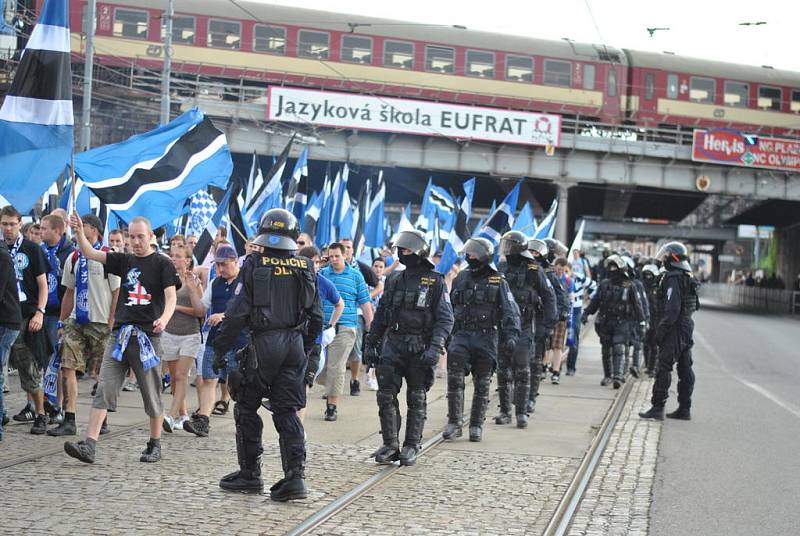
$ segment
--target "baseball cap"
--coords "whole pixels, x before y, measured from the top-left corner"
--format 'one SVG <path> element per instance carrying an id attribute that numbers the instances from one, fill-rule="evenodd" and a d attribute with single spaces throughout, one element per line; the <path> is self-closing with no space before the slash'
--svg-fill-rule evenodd
<path id="1" fill-rule="evenodd" d="M 89 213 L 81 217 L 84 224 L 90 225 L 96 229 L 102 234 L 104 230 L 104 226 L 100 218 L 95 215 L 91 213 Z"/>
<path id="2" fill-rule="evenodd" d="M 231 246 L 227 245 L 220 245 L 217 249 L 215 255 L 215 262 L 225 262 L 229 260 L 237 260 L 238 256 L 235 251 Z"/>

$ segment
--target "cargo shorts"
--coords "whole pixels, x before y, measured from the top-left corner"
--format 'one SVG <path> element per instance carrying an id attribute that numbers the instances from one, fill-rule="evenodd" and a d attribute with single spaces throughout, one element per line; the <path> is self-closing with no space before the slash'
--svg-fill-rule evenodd
<path id="1" fill-rule="evenodd" d="M 106 323 L 93 322 L 85 324 L 79 324 L 73 319 L 69 319 L 65 324 L 61 342 L 62 346 L 61 368 L 74 370 L 83 373 L 96 374 L 102 361 L 106 343 L 110 336 L 110 330 Z"/>

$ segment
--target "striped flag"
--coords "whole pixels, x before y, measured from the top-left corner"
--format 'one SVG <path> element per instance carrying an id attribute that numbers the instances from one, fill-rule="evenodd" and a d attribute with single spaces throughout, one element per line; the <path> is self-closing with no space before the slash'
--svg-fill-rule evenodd
<path id="1" fill-rule="evenodd" d="M 514 221 L 514 215 L 516 211 L 520 189 L 522 183 L 520 180 L 500 205 L 487 219 L 481 229 L 479 236 L 489 239 L 496 246 L 504 233 L 512 228 Z"/>
<path id="2" fill-rule="evenodd" d="M 475 188 L 475 178 L 471 178 L 463 184 L 463 188 L 465 196 L 457 210 L 455 223 L 450 233 L 441 258 L 436 270 L 443 274 L 447 274 L 455 263 L 465 243 L 470 237 L 468 226 L 471 213 L 472 202 Z"/>
<path id="3" fill-rule="evenodd" d="M 385 184 L 383 180 L 383 171 L 381 170 L 378 175 L 375 194 L 370 203 L 365 216 L 365 246 L 373 248 L 379 248 L 384 246 L 385 238 L 384 207 L 386 191 Z"/>
<path id="4" fill-rule="evenodd" d="M 302 221 L 302 231 L 313 237 L 316 237 L 317 224 L 319 220 L 323 202 L 324 200 L 323 195 L 319 192 L 312 193 L 312 196 Z"/>
<path id="5" fill-rule="evenodd" d="M 547 213 L 537 227 L 533 237 L 539 239 L 552 238 L 555 228 L 555 224 L 558 207 L 558 200 L 554 199 Z"/>
<path id="6" fill-rule="evenodd" d="M 135 136 L 123 142 L 87 151 L 75 157 L 75 170 L 97 196 L 126 223 L 134 217 L 141 216 L 148 218 L 154 228 L 167 224 L 180 215 L 187 199 L 200 190 L 209 186 L 225 187 L 234 168 L 226 138 L 198 108 L 193 108 L 171 122 L 145 134 Z"/>
<path id="7" fill-rule="evenodd" d="M 259 225 L 261 216 L 269 209 L 281 207 L 282 203 L 281 197 L 282 193 L 281 182 L 283 173 L 285 169 L 289 153 L 295 137 L 292 137 L 287 144 L 267 174 L 268 179 L 254 195 L 250 203 L 246 207 L 244 218 L 244 222 L 247 227 L 257 231 Z"/>
<path id="8" fill-rule="evenodd" d="M 40 16 L 23 53 L 13 81 L 0 110 L 0 193 L 23 214 L 28 213 L 36 201 L 65 170 L 70 161 L 73 147 L 73 112 L 71 88 L 70 36 L 68 18 L 68 0 L 45 0 Z"/>
<path id="9" fill-rule="evenodd" d="M 308 177 L 308 145 L 304 147 L 295 164 L 288 187 L 286 197 L 286 206 L 289 211 L 294 212 L 295 203 L 299 201 L 304 206 L 306 202 L 305 193 L 300 191 L 299 187 L 302 177 Z"/>

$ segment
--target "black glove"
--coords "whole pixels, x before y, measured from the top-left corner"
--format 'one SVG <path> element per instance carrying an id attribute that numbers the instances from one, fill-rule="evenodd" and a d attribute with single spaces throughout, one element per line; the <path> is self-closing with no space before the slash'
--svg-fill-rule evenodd
<path id="1" fill-rule="evenodd" d="M 516 339 L 511 338 L 507 338 L 502 342 L 501 347 L 502 351 L 506 356 L 510 356 L 513 354 L 516 347 Z"/>
<path id="2" fill-rule="evenodd" d="M 581 317 L 581 323 L 584 325 L 588 323 L 589 318 L 587 314 L 585 313 L 583 313 Z"/>
<path id="3" fill-rule="evenodd" d="M 423 367 L 433 367 L 437 365 L 442 354 L 444 354 L 444 341 L 438 338 L 434 338 L 430 344 L 420 357 L 420 362 Z"/>
<path id="4" fill-rule="evenodd" d="M 365 336 L 362 354 L 362 363 L 367 366 L 373 368 L 377 367 L 380 363 L 381 359 L 380 350 L 380 340 L 369 334 Z"/>
<path id="5" fill-rule="evenodd" d="M 221 370 L 225 369 L 227 366 L 227 360 L 225 354 L 215 353 L 214 358 L 212 362 L 212 370 L 215 374 L 219 374 Z"/>
<path id="6" fill-rule="evenodd" d="M 307 354 L 308 362 L 304 382 L 308 387 L 312 387 L 319 368 L 320 361 L 321 347 L 319 344 L 314 344 Z"/>

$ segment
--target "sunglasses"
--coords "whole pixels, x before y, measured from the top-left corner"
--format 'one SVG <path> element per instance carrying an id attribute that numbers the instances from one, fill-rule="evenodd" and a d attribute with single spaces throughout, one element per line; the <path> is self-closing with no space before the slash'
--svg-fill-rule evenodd
<path id="1" fill-rule="evenodd" d="M 300 246 L 304 246 L 306 244 L 305 241 L 299 240 L 298 239 L 297 244 Z"/>

